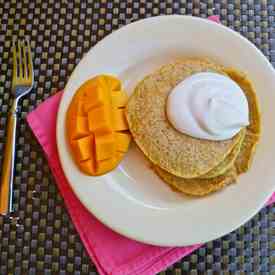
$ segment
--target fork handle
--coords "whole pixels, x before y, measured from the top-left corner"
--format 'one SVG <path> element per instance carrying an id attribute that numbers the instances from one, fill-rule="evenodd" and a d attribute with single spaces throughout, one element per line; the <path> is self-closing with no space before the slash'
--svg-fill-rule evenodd
<path id="1" fill-rule="evenodd" d="M 10 214 L 13 210 L 13 188 L 14 168 L 15 156 L 16 136 L 17 114 L 17 102 L 15 101 L 8 115 L 7 132 L 3 163 L 2 168 L 2 172 L 0 186 L 0 214 Z"/>

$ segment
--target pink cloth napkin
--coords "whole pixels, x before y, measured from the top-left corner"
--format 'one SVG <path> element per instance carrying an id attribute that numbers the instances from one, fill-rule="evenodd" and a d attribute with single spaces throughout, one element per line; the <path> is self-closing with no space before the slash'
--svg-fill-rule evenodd
<path id="1" fill-rule="evenodd" d="M 99 222 L 81 203 L 75 195 L 69 185 L 62 170 L 58 156 L 56 144 L 56 116 L 62 92 L 60 92 L 45 101 L 27 116 L 27 120 L 37 139 L 41 145 L 46 155 L 49 165 L 54 176 L 58 187 L 64 199 L 65 205 L 89 255 L 96 266 L 100 274 L 125 275 L 138 275 L 142 274 L 145 275 L 154 274 L 161 271 L 181 258 L 189 254 L 201 245 L 196 245 L 185 247 L 161 247 L 144 244 L 136 241 L 131 240 L 116 233 Z M 275 201 L 275 192 L 268 202 L 269 204 Z M 209 18 L 217 22 L 217 18 Z"/>
<path id="2" fill-rule="evenodd" d="M 124 275 L 133 274 L 154 274 L 164 269 L 181 258 L 189 254 L 201 245 L 195 245 L 186 247 L 174 248 L 160 247 L 143 244 L 126 238 L 114 232 L 99 222 L 80 202 L 71 189 L 64 175 L 59 161 L 56 144 L 56 116 L 62 93 L 61 91 L 41 104 L 33 111 L 28 115 L 27 120 L 35 135 L 44 150 L 57 185 L 63 197 L 69 213 L 74 224 L 91 258 L 96 265 L 98 270 L 102 274 Z M 269 204 L 275 201 L 275 192 L 268 202 Z"/>

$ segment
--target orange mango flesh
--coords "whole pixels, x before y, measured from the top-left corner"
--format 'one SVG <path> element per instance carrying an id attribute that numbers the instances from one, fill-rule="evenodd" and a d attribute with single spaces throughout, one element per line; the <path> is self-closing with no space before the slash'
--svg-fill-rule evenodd
<path id="1" fill-rule="evenodd" d="M 74 160 L 80 170 L 89 175 L 95 176 L 104 174 L 114 169 L 123 158 L 129 147 L 131 141 L 131 137 L 125 116 L 125 106 L 128 99 L 126 94 L 123 90 L 120 80 L 112 76 L 106 75 L 101 75 L 87 81 L 78 89 L 69 106 L 66 116 L 66 128 L 68 141 L 72 154 Z"/>
<path id="2" fill-rule="evenodd" d="M 115 154 L 115 142 L 113 133 L 111 134 L 96 136 L 95 140 L 96 156 L 96 160 L 98 161 L 112 158 Z"/>
<path id="3" fill-rule="evenodd" d="M 123 131 L 128 129 L 128 126 L 125 114 L 125 110 L 120 108 L 116 108 L 113 113 L 113 122 L 115 131 Z"/>
<path id="4" fill-rule="evenodd" d="M 131 141 L 131 136 L 127 133 L 120 132 L 116 132 L 115 134 L 115 138 L 117 141 L 116 146 L 117 144 L 116 151 L 124 153 L 128 151 L 128 148 Z"/>
<path id="5" fill-rule="evenodd" d="M 79 168 L 85 173 L 89 175 L 95 175 L 96 173 L 95 166 L 95 162 L 93 158 L 89 159 L 84 161 L 78 162 Z"/>
<path id="6" fill-rule="evenodd" d="M 70 138 L 74 139 L 78 139 L 86 136 L 89 135 L 88 122 L 88 121 L 87 117 L 83 116 L 75 116 L 77 117 L 72 117 L 69 127 L 70 127 L 69 134 L 70 134 Z"/>
<path id="7" fill-rule="evenodd" d="M 93 136 L 91 135 L 76 140 L 76 147 L 78 151 L 78 154 L 80 161 L 90 159 L 92 155 L 92 148 Z"/>
<path id="8" fill-rule="evenodd" d="M 88 127 L 90 131 L 99 134 L 104 134 L 113 133 L 112 120 L 110 109 L 110 106 L 106 105 L 96 107 L 89 111 L 88 114 Z"/>
<path id="9" fill-rule="evenodd" d="M 106 82 L 109 87 L 112 91 L 119 91 L 123 88 L 122 87 L 120 80 L 115 77 L 111 76 L 109 76 L 106 78 Z"/>
<path id="10" fill-rule="evenodd" d="M 115 92 L 111 94 L 111 99 L 112 105 L 118 108 L 120 107 L 124 107 L 126 104 L 128 100 L 128 98 L 125 92 L 119 91 Z"/>
<path id="11" fill-rule="evenodd" d="M 101 86 L 96 86 L 92 87 L 88 90 L 85 92 L 87 99 L 84 105 L 84 111 L 87 112 L 91 110 L 91 111 L 96 107 L 103 106 L 107 103 L 109 102 L 109 95 L 108 90 L 107 90 Z"/>

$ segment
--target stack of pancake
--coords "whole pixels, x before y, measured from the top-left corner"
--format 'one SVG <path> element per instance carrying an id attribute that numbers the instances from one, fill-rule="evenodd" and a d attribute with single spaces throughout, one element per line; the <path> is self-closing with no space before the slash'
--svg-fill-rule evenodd
<path id="1" fill-rule="evenodd" d="M 172 63 L 165 65 L 153 73 L 145 77 L 136 87 L 128 102 L 126 110 L 126 115 L 131 133 L 137 145 L 145 155 L 152 163 L 155 171 L 165 182 L 175 189 L 189 195 L 202 196 L 218 190 L 231 183 L 236 181 L 238 175 L 247 171 L 250 167 L 253 155 L 260 136 L 260 115 L 255 91 L 251 82 L 244 74 L 234 69 L 228 69 L 209 60 L 205 59 L 193 59 L 188 59 L 178 60 Z M 166 115 L 166 101 L 169 94 L 177 84 L 191 75 L 200 72 L 212 72 L 222 74 L 228 76 L 240 86 L 248 99 L 250 124 L 231 139 L 220 141 L 214 141 L 195 138 L 184 134 L 176 130 L 170 123 Z"/>

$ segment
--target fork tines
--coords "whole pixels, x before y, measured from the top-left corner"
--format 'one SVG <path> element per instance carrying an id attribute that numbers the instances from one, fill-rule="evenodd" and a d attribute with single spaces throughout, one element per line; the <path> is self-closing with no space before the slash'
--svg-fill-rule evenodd
<path id="1" fill-rule="evenodd" d="M 30 44 L 29 40 L 25 39 L 21 39 L 23 40 L 13 40 L 13 50 L 12 48 L 13 54 L 13 84 L 22 85 L 29 85 L 29 83 L 32 83 L 33 79 L 33 68 L 31 50 Z"/>

